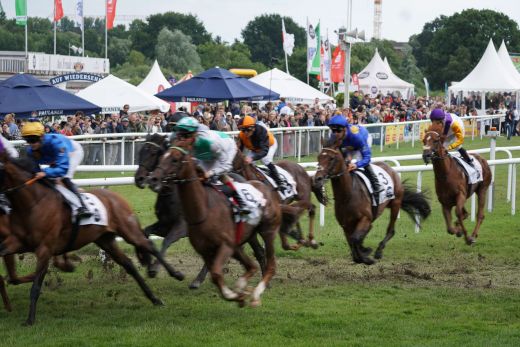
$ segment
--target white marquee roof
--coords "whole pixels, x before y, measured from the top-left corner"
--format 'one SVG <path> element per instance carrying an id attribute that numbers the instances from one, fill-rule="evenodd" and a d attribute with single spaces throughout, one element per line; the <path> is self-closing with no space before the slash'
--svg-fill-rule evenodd
<path id="1" fill-rule="evenodd" d="M 111 113 L 118 112 L 127 103 L 130 107 L 129 112 L 138 112 L 154 110 L 158 109 L 162 112 L 166 112 L 170 107 L 169 103 L 146 93 L 137 87 L 127 82 L 112 75 L 108 75 L 107 77 L 91 85 L 77 93 L 78 96 L 95 104 L 102 107 L 102 113 Z"/>
<path id="2" fill-rule="evenodd" d="M 369 63 L 358 75 L 360 90 L 365 94 L 376 95 L 380 93 L 383 94 L 393 93 L 395 91 L 399 91 L 405 98 L 410 96 L 414 89 L 414 85 L 401 79 L 392 72 L 388 64 L 383 61 L 377 49 L 376 50 L 374 55 Z"/>
<path id="3" fill-rule="evenodd" d="M 499 92 L 520 90 L 520 82 L 508 72 L 504 66 L 505 65 L 496 52 L 495 47 L 491 39 L 482 57 L 479 62 L 471 72 L 460 82 L 450 87 L 450 89 L 456 92 L 461 91 Z"/>
<path id="4" fill-rule="evenodd" d="M 137 86 L 142 90 L 146 92 L 147 94 L 154 95 L 171 86 L 163 74 L 156 59 L 154 63 L 146 78 Z"/>
<path id="5" fill-rule="evenodd" d="M 500 59 L 503 64 L 503 66 L 509 75 L 514 77 L 519 83 L 520 81 L 520 74 L 518 70 L 517 70 L 512 61 L 504 41 L 502 41 L 502 43 L 498 51 L 498 55 Z"/>
<path id="6" fill-rule="evenodd" d="M 254 82 L 279 94 L 280 94 L 280 97 L 285 97 L 287 102 L 296 103 L 301 103 L 310 104 L 314 103 L 315 98 L 319 98 L 320 102 L 325 102 L 332 99 L 331 97 L 310 86 L 294 77 L 276 68 L 265 72 L 251 78 L 250 81 Z"/>

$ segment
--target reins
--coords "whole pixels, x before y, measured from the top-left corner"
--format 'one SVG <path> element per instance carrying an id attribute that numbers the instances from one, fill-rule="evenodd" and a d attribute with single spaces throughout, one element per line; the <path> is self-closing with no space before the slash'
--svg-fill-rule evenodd
<path id="1" fill-rule="evenodd" d="M 31 185 L 40 179 L 38 178 L 34 177 L 17 186 L 1 191 L 0 190 L 0 194 L 4 194 L 11 193 L 26 187 Z"/>
<path id="2" fill-rule="evenodd" d="M 330 148 L 323 148 L 324 151 L 329 151 L 333 152 L 334 155 L 332 165 L 331 164 L 325 176 L 325 179 L 328 179 L 340 177 L 344 175 L 347 171 L 348 170 L 344 170 L 336 174 L 332 174 L 331 172 L 333 169 L 337 161 L 337 155 L 340 154 L 338 151 Z M 318 171 L 319 170 L 322 168 L 318 167 Z"/>

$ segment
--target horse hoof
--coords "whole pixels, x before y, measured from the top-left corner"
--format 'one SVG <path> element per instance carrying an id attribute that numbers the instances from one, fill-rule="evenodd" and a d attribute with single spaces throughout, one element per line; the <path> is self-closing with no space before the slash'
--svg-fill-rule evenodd
<path id="1" fill-rule="evenodd" d="M 457 232 L 456 235 L 458 237 L 462 237 L 463 235 L 463 233 L 461 232 Z"/>
<path id="2" fill-rule="evenodd" d="M 471 246 L 475 244 L 476 242 L 477 241 L 473 238 L 468 238 L 468 240 L 466 240 L 467 245 Z"/>
<path id="3" fill-rule="evenodd" d="M 180 281 L 184 280 L 185 276 L 182 272 L 176 271 L 172 273 L 172 277 L 173 277 Z"/>
<path id="4" fill-rule="evenodd" d="M 22 326 L 29 327 L 29 326 L 33 326 L 34 324 L 34 320 L 31 320 L 30 319 L 26 320 L 23 324 L 22 322 Z"/>
<path id="5" fill-rule="evenodd" d="M 7 282 L 8 284 L 13 285 L 17 285 L 21 284 L 21 281 L 18 279 L 8 279 Z"/>
<path id="6" fill-rule="evenodd" d="M 258 298 L 258 300 L 252 300 L 250 304 L 251 307 L 255 308 L 261 306 L 261 302 Z"/>
<path id="7" fill-rule="evenodd" d="M 379 251 L 379 250 L 374 254 L 374 258 L 377 259 L 381 259 L 382 257 L 382 251 Z"/>
<path id="8" fill-rule="evenodd" d="M 201 284 L 199 281 L 195 281 L 193 282 L 189 285 L 189 289 L 196 290 L 194 289 L 199 289 L 199 288 Z"/>
<path id="9" fill-rule="evenodd" d="M 161 300 L 157 298 L 156 298 L 152 299 L 152 301 L 153 305 L 158 306 L 165 306 L 164 302 Z"/>
<path id="10" fill-rule="evenodd" d="M 158 272 L 155 270 L 149 270 L 148 273 L 148 277 L 151 278 L 155 278 L 157 276 Z"/>
<path id="11" fill-rule="evenodd" d="M 363 263 L 367 265 L 373 265 L 375 262 L 376 261 L 368 257 L 367 257 L 363 259 Z"/>
<path id="12" fill-rule="evenodd" d="M 310 243 L 310 247 L 314 249 L 318 249 L 319 247 L 319 245 L 315 240 L 311 240 Z"/>

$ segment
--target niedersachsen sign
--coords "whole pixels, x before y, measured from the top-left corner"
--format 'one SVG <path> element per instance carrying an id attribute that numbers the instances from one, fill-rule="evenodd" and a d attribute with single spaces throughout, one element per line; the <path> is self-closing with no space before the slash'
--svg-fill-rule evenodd
<path id="1" fill-rule="evenodd" d="M 70 73 L 68 74 L 60 75 L 50 79 L 50 83 L 53 85 L 64 83 L 70 81 L 86 81 L 95 83 L 104 78 L 104 77 L 99 75 L 87 73 Z"/>

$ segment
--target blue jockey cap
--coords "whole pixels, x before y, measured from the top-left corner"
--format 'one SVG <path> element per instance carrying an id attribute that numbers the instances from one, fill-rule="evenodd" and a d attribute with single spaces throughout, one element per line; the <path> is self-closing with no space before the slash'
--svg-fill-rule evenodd
<path id="1" fill-rule="evenodd" d="M 346 118 L 344 116 L 340 115 L 336 115 L 331 118 L 328 124 L 329 127 L 346 127 L 348 126 L 348 122 Z"/>
<path id="2" fill-rule="evenodd" d="M 430 115 L 430 120 L 444 120 L 446 116 L 444 110 L 440 108 L 437 108 L 433 110 Z"/>

